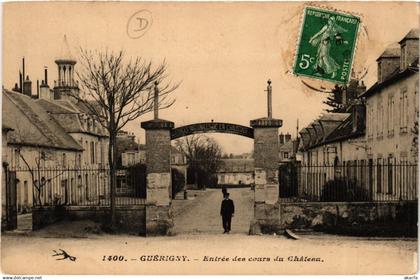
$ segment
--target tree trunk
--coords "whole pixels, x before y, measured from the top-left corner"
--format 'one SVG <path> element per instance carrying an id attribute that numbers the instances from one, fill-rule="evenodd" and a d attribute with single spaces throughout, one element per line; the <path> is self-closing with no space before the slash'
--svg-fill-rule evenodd
<path id="1" fill-rule="evenodd" d="M 111 229 L 114 229 L 115 225 L 115 195 L 116 177 L 115 170 L 116 166 L 115 161 L 115 143 L 116 137 L 113 133 L 110 136 L 110 142 L 108 152 L 109 161 L 110 183 L 110 225 Z"/>

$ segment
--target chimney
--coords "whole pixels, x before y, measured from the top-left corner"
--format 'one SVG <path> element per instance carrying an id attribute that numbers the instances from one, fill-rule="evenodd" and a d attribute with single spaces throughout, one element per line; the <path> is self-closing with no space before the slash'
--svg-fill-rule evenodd
<path id="1" fill-rule="evenodd" d="M 361 132 L 364 131 L 365 127 L 366 108 L 364 103 L 363 100 L 357 99 L 353 105 L 352 108 L 352 115 L 353 127 L 352 132 L 357 132 L 357 131 Z"/>
<path id="2" fill-rule="evenodd" d="M 400 60 L 400 70 L 404 70 L 410 66 L 415 60 L 419 58 L 419 30 L 420 29 L 417 28 L 410 30 L 403 39 L 399 42 L 401 51 Z"/>
<path id="3" fill-rule="evenodd" d="M 39 98 L 39 93 L 40 89 L 39 80 L 37 80 L 36 91 L 36 96 L 34 97 Z"/>
<path id="4" fill-rule="evenodd" d="M 29 77 L 28 75 L 23 83 L 23 89 L 22 93 L 30 97 L 32 96 L 32 83 L 30 79 L 29 81 Z"/>
<path id="5" fill-rule="evenodd" d="M 279 144 L 282 145 L 284 144 L 284 136 L 282 132 L 279 136 Z"/>
<path id="6" fill-rule="evenodd" d="M 378 66 L 378 83 L 382 83 L 384 81 L 400 67 L 400 50 L 399 46 L 393 45 L 392 45 L 385 49 L 385 50 L 377 60 Z"/>
<path id="7" fill-rule="evenodd" d="M 40 99 L 51 100 L 51 96 L 50 89 L 48 85 L 48 83 L 47 85 L 43 79 L 40 86 L 39 100 Z"/>
<path id="8" fill-rule="evenodd" d="M 22 93 L 23 85 L 23 77 L 21 71 L 19 71 L 19 88 L 18 92 Z"/>
<path id="9" fill-rule="evenodd" d="M 293 149 L 292 154 L 293 152 L 293 157 L 295 157 L 295 156 L 298 151 L 299 143 L 300 143 L 300 139 L 298 137 L 294 140 L 292 140 L 293 145 Z"/>
<path id="10" fill-rule="evenodd" d="M 357 96 L 359 96 L 366 91 L 366 87 L 363 80 L 358 84 L 356 91 L 357 91 Z"/>
<path id="11" fill-rule="evenodd" d="M 17 83 L 15 83 L 15 85 L 13 89 L 12 90 L 16 92 L 19 92 L 20 90 Z"/>
<path id="12" fill-rule="evenodd" d="M 44 80 L 46 85 L 48 85 L 48 70 L 46 66 L 44 69 Z"/>
<path id="13" fill-rule="evenodd" d="M 25 59 L 23 56 L 22 61 L 22 78 L 23 76 L 22 80 L 24 83 L 25 73 Z"/>
<path id="14" fill-rule="evenodd" d="M 284 142 L 286 143 L 290 141 L 291 139 L 291 135 L 292 134 L 288 133 L 284 135 L 285 139 L 284 137 Z"/>

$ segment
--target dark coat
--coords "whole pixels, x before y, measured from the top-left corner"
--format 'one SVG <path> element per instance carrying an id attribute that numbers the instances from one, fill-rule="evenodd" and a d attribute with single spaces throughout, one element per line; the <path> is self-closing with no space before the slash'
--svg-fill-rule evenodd
<path id="1" fill-rule="evenodd" d="M 220 214 L 223 216 L 230 216 L 235 213 L 234 212 L 235 210 L 233 200 L 229 199 L 223 199 L 223 200 L 221 204 L 221 209 Z"/>

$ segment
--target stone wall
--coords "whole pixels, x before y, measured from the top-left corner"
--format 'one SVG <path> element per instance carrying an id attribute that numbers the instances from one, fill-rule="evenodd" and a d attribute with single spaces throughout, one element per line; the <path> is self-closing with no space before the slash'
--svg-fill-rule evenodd
<path id="1" fill-rule="evenodd" d="M 376 227 L 385 226 L 380 230 L 392 231 L 394 226 L 411 230 L 416 227 L 417 221 L 417 202 L 295 202 L 291 203 L 278 203 L 274 205 L 260 204 L 255 204 L 255 222 L 259 225 L 259 230 L 263 233 L 271 233 L 275 232 L 280 233 L 285 229 L 304 230 L 319 230 L 324 231 L 339 232 L 339 228 L 346 229 L 350 235 L 353 227 L 355 234 L 358 229 L 362 230 L 368 227 Z M 255 224 L 250 233 L 256 234 Z"/>
<path id="2" fill-rule="evenodd" d="M 32 214 L 33 226 L 33 230 L 37 230 L 54 223 L 63 220 L 91 220 L 106 225 L 109 215 L 109 207 L 91 206 L 70 206 L 66 207 L 61 206 L 57 207 L 52 207 L 34 208 Z M 146 231 L 146 205 L 137 205 L 123 208 L 116 208 L 116 230 L 121 233 L 126 233 L 138 235 L 145 235 Z"/>

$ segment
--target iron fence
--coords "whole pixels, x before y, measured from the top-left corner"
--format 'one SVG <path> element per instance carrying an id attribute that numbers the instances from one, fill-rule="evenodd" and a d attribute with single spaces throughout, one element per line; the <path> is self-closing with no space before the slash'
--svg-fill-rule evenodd
<path id="1" fill-rule="evenodd" d="M 406 162 L 386 162 L 382 163 L 371 160 L 363 160 L 357 161 L 345 162 L 339 165 L 297 165 L 292 168 L 284 169 L 280 168 L 280 197 L 286 199 L 295 199 L 313 201 L 408 201 L 417 200 L 418 196 L 418 173 L 417 164 Z M 288 176 L 285 181 L 284 176 L 286 171 Z M 282 185 L 282 179 L 285 183 Z"/>
<path id="2" fill-rule="evenodd" d="M 110 181 L 109 168 L 102 166 L 101 167 L 43 168 L 16 168 L 16 184 L 18 205 L 21 207 L 65 205 L 68 206 L 110 206 Z M 120 206 L 145 204 L 145 194 L 135 191 L 141 188 L 145 189 L 145 183 L 138 180 L 138 175 L 131 173 L 125 174 L 123 181 L 117 170 L 116 187 L 116 194 L 115 205 Z M 122 186 L 133 189 L 133 191 L 120 192 Z"/>

